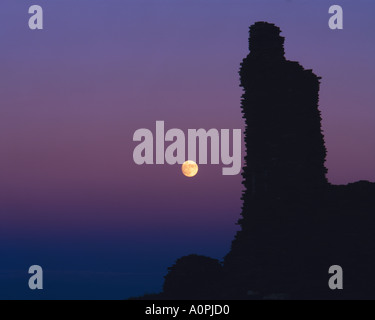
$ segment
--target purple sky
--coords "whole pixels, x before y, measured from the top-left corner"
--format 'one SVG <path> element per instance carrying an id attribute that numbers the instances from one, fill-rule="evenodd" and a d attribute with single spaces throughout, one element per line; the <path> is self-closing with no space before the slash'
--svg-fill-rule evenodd
<path id="1" fill-rule="evenodd" d="M 375 181 L 375 80 L 374 1 L 240 1 L 236 0 L 188 1 L 58 0 L 54 1 L 40 0 L 34 2 L 44 7 L 44 31 L 30 31 L 27 25 L 29 1 L 3 0 L 0 12 L 0 209 L 2 238 L 10 242 L 34 233 L 42 241 L 67 237 L 104 237 L 108 235 L 122 241 L 121 235 L 137 235 L 138 243 L 148 244 L 161 237 L 168 243 L 168 235 L 185 249 L 225 254 L 236 229 L 234 224 L 240 214 L 241 176 L 221 176 L 221 165 L 200 167 L 199 175 L 192 179 L 183 177 L 178 166 L 136 166 L 132 160 L 134 130 L 142 127 L 154 130 L 155 120 L 164 120 L 167 128 L 243 128 L 240 110 L 239 65 L 248 52 L 248 27 L 256 21 L 264 20 L 278 25 L 286 38 L 286 59 L 298 61 L 321 77 L 320 106 L 328 155 L 327 162 L 329 182 L 340 184 L 363 179 Z M 334 32 L 328 28 L 328 9 L 331 4 L 342 4 L 344 11 L 344 30 Z M 221 246 L 225 241 L 226 246 L 215 252 L 215 238 Z M 194 244 L 196 238 L 207 240 L 206 244 Z"/>

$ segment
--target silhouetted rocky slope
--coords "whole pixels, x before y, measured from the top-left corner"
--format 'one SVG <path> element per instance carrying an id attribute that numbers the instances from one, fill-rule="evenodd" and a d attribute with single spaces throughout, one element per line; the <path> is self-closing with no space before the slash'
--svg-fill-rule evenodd
<path id="1" fill-rule="evenodd" d="M 278 220 L 271 213 L 264 211 L 265 217 L 246 233 L 240 231 L 234 240 L 245 245 L 232 248 L 222 264 L 217 260 L 202 256 L 192 255 L 180 258 L 168 271 L 162 293 L 133 298 L 143 300 L 207 299 L 374 299 L 375 278 L 373 272 L 375 268 L 375 235 L 374 231 L 375 221 L 375 183 L 362 181 L 345 185 L 329 185 L 320 207 L 313 210 L 300 208 L 292 214 L 290 210 L 287 218 L 282 218 L 282 211 Z M 330 266 L 339 264 L 344 270 L 344 290 L 340 292 L 328 290 L 328 270 Z"/>

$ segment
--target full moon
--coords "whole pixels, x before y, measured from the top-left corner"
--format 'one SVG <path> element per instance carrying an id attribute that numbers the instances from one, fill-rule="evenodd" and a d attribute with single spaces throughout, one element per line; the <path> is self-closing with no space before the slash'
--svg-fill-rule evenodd
<path id="1" fill-rule="evenodd" d="M 182 173 L 187 177 L 193 177 L 197 174 L 198 170 L 198 166 L 194 161 L 188 160 L 189 161 L 185 161 L 182 165 Z"/>

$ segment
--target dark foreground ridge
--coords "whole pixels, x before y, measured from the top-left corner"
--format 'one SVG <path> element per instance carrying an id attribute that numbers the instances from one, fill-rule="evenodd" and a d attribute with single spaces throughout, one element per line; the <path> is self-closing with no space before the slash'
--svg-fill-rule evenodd
<path id="1" fill-rule="evenodd" d="M 245 139 L 247 153 L 243 170 L 243 207 L 239 223 L 241 229 L 234 238 L 231 249 L 222 262 L 203 256 L 192 255 L 179 258 L 166 275 L 162 293 L 142 297 L 138 299 L 375 299 L 375 183 L 361 181 L 344 186 L 332 185 L 327 182 L 325 164 L 326 150 L 321 129 L 321 118 L 318 106 L 320 79 L 310 70 L 305 70 L 299 63 L 286 60 L 284 56 L 284 38 L 280 36 L 280 29 L 271 23 L 258 22 L 250 27 L 249 55 L 242 62 L 240 71 L 241 87 L 245 90 L 242 99 L 242 111 L 246 126 Z M 340 265 L 344 271 L 344 290 L 332 290 L 328 287 L 329 269 L 333 265 Z"/>

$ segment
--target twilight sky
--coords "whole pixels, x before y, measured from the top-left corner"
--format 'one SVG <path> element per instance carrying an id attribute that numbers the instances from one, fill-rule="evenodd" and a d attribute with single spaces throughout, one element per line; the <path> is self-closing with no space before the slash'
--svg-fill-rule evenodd
<path id="1" fill-rule="evenodd" d="M 206 128 L 243 128 L 240 110 L 239 65 L 248 52 L 248 27 L 256 21 L 267 21 L 277 24 L 283 32 L 287 59 L 297 61 L 321 77 L 320 106 L 328 155 L 329 182 L 340 184 L 364 179 L 375 182 L 375 76 L 374 1 L 220 0 L 133 0 L 61 0 L 49 1 L 3 0 L 0 12 L 0 253 L 0 297 L 36 297 L 22 287 L 27 285 L 27 268 L 33 264 L 41 264 L 52 279 L 42 298 L 125 298 L 130 295 L 159 290 L 165 269 L 183 254 L 198 253 L 220 258 L 228 251 L 240 212 L 241 176 L 221 176 L 222 165 L 202 165 L 195 179 L 184 178 L 178 166 L 137 166 L 133 161 L 133 132 L 139 128 L 155 129 L 155 120 L 164 120 L 167 128 Z M 38 4 L 44 8 L 44 31 L 28 30 L 28 6 Z M 328 28 L 328 7 L 338 3 L 344 8 L 344 30 L 333 31 Z M 68 285 L 64 277 L 75 280 Z"/>

